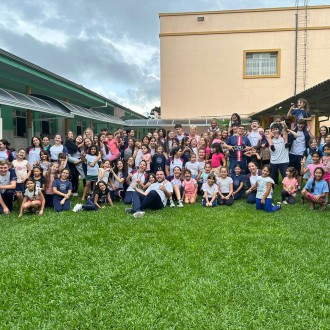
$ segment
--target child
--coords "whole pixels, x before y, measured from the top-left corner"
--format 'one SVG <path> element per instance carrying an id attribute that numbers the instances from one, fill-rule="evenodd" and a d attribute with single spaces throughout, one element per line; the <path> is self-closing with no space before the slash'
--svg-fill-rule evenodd
<path id="1" fill-rule="evenodd" d="M 31 170 L 30 163 L 25 159 L 26 153 L 24 149 L 20 149 L 16 156 L 18 158 L 12 161 L 12 165 L 15 171 L 17 179 L 16 188 L 16 194 L 19 205 L 21 205 L 23 198 L 24 184 L 27 179 L 31 174 Z"/>
<path id="2" fill-rule="evenodd" d="M 110 192 L 107 186 L 106 182 L 101 180 L 95 186 L 95 188 L 93 192 L 93 198 L 90 198 L 87 200 L 85 205 L 80 204 L 76 204 L 73 209 L 73 212 L 77 212 L 81 210 L 94 211 L 101 209 L 101 208 L 105 208 L 105 204 L 108 203 L 112 208 L 113 204 L 110 196 Z"/>
<path id="3" fill-rule="evenodd" d="M 142 158 L 146 163 L 146 172 L 148 173 L 150 172 L 151 156 L 150 150 L 148 145 L 146 144 L 142 144 L 142 147 L 141 147 L 143 155 L 142 154 Z"/>
<path id="4" fill-rule="evenodd" d="M 134 152 L 133 157 L 135 160 L 135 167 L 137 168 L 142 160 L 143 160 L 143 155 L 142 148 L 141 150 L 142 145 L 140 141 L 136 141 L 135 144 L 135 148 Z"/>
<path id="5" fill-rule="evenodd" d="M 195 138 L 191 138 L 190 142 L 190 146 L 192 151 L 196 156 L 197 158 L 198 154 L 198 146 L 197 139 Z"/>
<path id="6" fill-rule="evenodd" d="M 99 167 L 98 162 L 98 148 L 95 146 L 91 146 L 88 150 L 87 155 L 83 156 L 83 160 L 87 165 L 86 185 L 85 186 L 83 192 L 82 200 L 86 199 L 87 192 L 88 194 L 92 188 L 93 190 L 94 183 L 97 182 L 98 178 L 98 171 Z"/>
<path id="7" fill-rule="evenodd" d="M 42 215 L 44 210 L 45 204 L 45 199 L 42 193 L 38 188 L 33 178 L 28 178 L 25 183 L 26 188 L 24 193 L 24 197 L 21 205 L 19 215 L 18 217 L 20 218 L 22 217 L 25 210 L 29 210 L 29 209 L 37 214 Z"/>
<path id="8" fill-rule="evenodd" d="M 172 184 L 174 196 L 178 202 L 177 206 L 181 208 L 182 207 L 183 207 L 182 199 L 181 197 L 183 193 L 183 189 L 182 184 L 183 180 L 181 175 L 182 173 L 181 169 L 179 166 L 175 166 L 173 170 L 173 175 L 166 178 Z M 170 207 L 175 207 L 175 205 L 172 196 L 170 199 Z"/>
<path id="9" fill-rule="evenodd" d="M 45 176 L 45 199 L 46 207 L 53 207 L 53 197 L 54 195 L 52 186 L 54 181 L 58 178 L 58 163 L 52 163 L 48 171 Z"/>
<path id="10" fill-rule="evenodd" d="M 124 202 L 126 204 L 130 204 L 132 203 L 133 193 L 136 189 L 132 188 L 138 185 L 139 188 L 144 189 L 144 185 L 146 181 L 147 177 L 147 175 L 145 171 L 146 167 L 146 161 L 142 160 L 139 165 L 138 171 L 137 169 L 133 171 L 127 176 L 126 181 L 127 185 L 129 185 L 126 191 Z"/>
<path id="11" fill-rule="evenodd" d="M 207 178 L 207 182 L 206 182 L 202 185 L 203 195 L 202 205 L 208 207 L 213 207 L 217 205 L 217 201 L 218 187 L 216 183 L 216 179 L 215 175 L 213 173 L 209 174 Z"/>
<path id="12" fill-rule="evenodd" d="M 221 166 L 226 166 L 226 160 L 221 146 L 220 143 L 213 143 L 211 147 L 212 151 L 211 164 L 212 168 L 215 169 Z"/>
<path id="13" fill-rule="evenodd" d="M 195 179 L 191 177 L 191 171 L 189 170 L 185 170 L 184 173 L 185 180 L 182 182 L 182 186 L 184 190 L 183 197 L 185 203 L 188 204 L 193 204 L 196 202 L 197 194 L 197 189 L 198 185 L 196 180 Z"/>
<path id="14" fill-rule="evenodd" d="M 329 191 L 328 185 L 326 181 L 322 179 L 325 172 L 322 167 L 316 167 L 314 173 L 314 178 L 309 180 L 308 181 L 305 186 L 301 193 L 304 199 L 310 203 L 310 209 L 313 210 L 316 203 L 320 205 L 319 209 L 320 211 L 324 210 L 327 206 L 326 202 Z"/>
<path id="15" fill-rule="evenodd" d="M 156 153 L 153 155 L 152 160 L 152 169 L 153 173 L 155 173 L 159 170 L 163 171 L 165 174 L 166 155 L 165 157 L 163 147 L 162 145 L 158 145 L 156 148 Z"/>
<path id="16" fill-rule="evenodd" d="M 67 169 L 63 169 L 60 173 L 59 179 L 55 179 L 52 185 L 54 194 L 53 201 L 54 209 L 56 212 L 67 211 L 70 209 L 70 201 L 69 199 L 71 195 L 72 189 L 72 185 L 70 181 L 68 179 L 70 175 L 70 171 Z"/>
<path id="17" fill-rule="evenodd" d="M 324 167 L 323 167 L 325 172 L 323 178 L 328 184 L 329 189 L 330 187 L 330 143 L 328 143 L 323 146 L 323 152 L 325 155 L 322 159 L 322 163 Z M 326 203 L 328 203 L 328 194 L 326 197 Z"/>
<path id="18" fill-rule="evenodd" d="M 107 185 L 108 187 L 110 173 L 111 169 L 111 165 L 110 160 L 106 160 L 108 159 L 104 160 L 98 170 L 98 178 L 97 182 L 102 181 L 104 181 Z"/>
<path id="19" fill-rule="evenodd" d="M 256 203 L 256 185 L 255 185 L 259 176 L 261 176 L 261 170 L 257 168 L 256 164 L 254 162 L 250 162 L 249 164 L 248 162 L 248 169 L 250 173 L 247 175 L 246 180 L 246 193 L 245 191 L 246 197 L 247 195 L 246 201 L 248 204 L 252 204 Z"/>
<path id="20" fill-rule="evenodd" d="M 318 151 L 314 151 L 311 156 L 312 156 L 312 164 L 309 164 L 305 169 L 305 163 L 303 159 L 301 162 L 301 175 L 303 175 L 309 171 L 310 175 L 310 179 L 313 179 L 314 175 L 315 168 L 320 167 L 324 168 L 324 166 L 322 162 L 321 164 L 322 154 L 321 152 L 317 150 Z"/>
<path id="21" fill-rule="evenodd" d="M 61 153 L 58 155 L 58 159 L 57 161 L 59 165 L 59 172 L 63 170 L 64 169 L 68 169 L 67 158 L 67 154 L 63 153 Z"/>
<path id="22" fill-rule="evenodd" d="M 257 166 L 259 169 L 261 166 L 262 158 L 260 154 L 260 147 L 258 146 L 253 146 L 251 149 L 251 150 L 245 152 L 244 154 L 248 157 L 247 161 L 250 162 L 250 161 L 254 162 Z"/>
<path id="23" fill-rule="evenodd" d="M 229 171 L 227 167 L 225 166 L 221 166 L 220 169 L 220 176 L 217 180 L 219 198 L 218 196 L 218 204 L 221 205 L 225 205 L 230 206 L 234 203 L 233 194 L 233 180 L 229 175 Z"/>
<path id="24" fill-rule="evenodd" d="M 173 148 L 171 152 L 172 157 L 171 157 L 168 159 L 167 159 L 165 167 L 166 176 L 170 176 L 173 175 L 173 171 L 174 167 L 178 166 L 182 171 L 184 166 L 184 161 L 181 157 L 183 152 L 181 147 L 175 147 L 177 148 Z"/>
<path id="25" fill-rule="evenodd" d="M 184 162 L 184 166 L 187 162 L 189 162 L 192 152 L 193 153 L 191 148 L 190 145 L 190 138 L 187 136 L 185 136 L 182 140 L 181 144 L 182 146 L 182 158 Z"/>
<path id="26" fill-rule="evenodd" d="M 286 176 L 283 180 L 282 183 L 283 185 L 283 189 L 281 193 L 282 199 L 282 203 L 285 204 L 294 204 L 295 202 L 296 193 L 298 189 L 298 181 L 296 178 L 296 169 L 293 167 L 288 167 L 286 171 Z"/>
<path id="27" fill-rule="evenodd" d="M 43 172 L 43 177 L 47 173 L 51 165 L 48 151 L 43 150 L 41 151 L 40 152 L 40 160 L 39 165 Z"/>
<path id="28" fill-rule="evenodd" d="M 124 182 L 127 176 L 127 172 L 123 161 L 119 159 L 116 163 L 114 167 L 110 169 L 111 176 L 110 179 L 110 195 L 112 199 L 116 198 L 118 199 L 122 199 L 124 195 L 122 195 L 124 187 L 123 188 Z"/>
<path id="29" fill-rule="evenodd" d="M 63 146 L 62 142 L 63 140 L 61 135 L 60 134 L 56 134 L 54 138 L 54 145 L 50 147 L 49 151 L 50 153 L 50 157 L 52 162 L 57 162 L 59 154 L 62 153 L 68 154 L 68 150 L 66 146 Z"/>
<path id="30" fill-rule="evenodd" d="M 270 177 L 271 171 L 271 166 L 267 164 L 262 167 L 262 175 L 258 177 L 255 186 L 257 188 L 256 201 L 256 209 L 259 210 L 264 210 L 267 212 L 274 212 L 280 209 L 281 207 L 280 203 L 277 204 L 279 205 L 273 206 L 272 204 L 272 200 L 273 190 L 272 185 L 274 184 L 274 180 Z"/>
<path id="31" fill-rule="evenodd" d="M 43 193 L 45 190 L 45 180 L 43 176 L 43 173 L 40 167 L 38 166 L 34 166 L 32 172 L 33 172 L 32 175 L 34 180 L 36 184 L 36 187 Z"/>
<path id="32" fill-rule="evenodd" d="M 240 165 L 241 164 L 236 164 L 234 168 L 234 173 L 231 177 L 233 181 L 233 199 L 236 200 L 240 199 L 245 193 L 245 184 L 244 186 L 245 179 L 245 175 L 241 175 L 242 169 Z"/>
<path id="33" fill-rule="evenodd" d="M 153 183 L 157 182 L 156 175 L 154 173 L 150 173 L 149 176 L 148 181 L 144 186 L 144 190 L 147 190 Z"/>
<path id="34" fill-rule="evenodd" d="M 317 152 L 317 141 L 315 138 L 311 138 L 309 141 L 309 146 L 304 152 L 302 161 L 304 165 L 304 169 L 306 169 L 308 166 L 309 165 L 313 163 L 312 156 L 312 155 L 316 150 Z M 310 172 L 308 171 L 303 175 L 303 179 L 307 179 L 308 180 L 310 176 Z"/>
<path id="35" fill-rule="evenodd" d="M 203 168 L 202 166 L 201 168 L 201 163 L 197 162 L 197 158 L 195 153 L 192 153 L 190 159 L 185 165 L 185 169 L 189 169 L 191 172 L 191 174 L 192 178 L 196 179 L 197 178 L 199 173 Z"/>

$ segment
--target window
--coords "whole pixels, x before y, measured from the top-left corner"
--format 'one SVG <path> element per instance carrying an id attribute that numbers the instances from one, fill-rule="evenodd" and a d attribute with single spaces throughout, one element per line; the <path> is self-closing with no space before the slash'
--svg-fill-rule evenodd
<path id="1" fill-rule="evenodd" d="M 17 137 L 26 137 L 27 129 L 27 112 L 24 110 L 13 110 L 13 121 L 14 135 Z"/>
<path id="2" fill-rule="evenodd" d="M 82 135 L 83 133 L 83 123 L 80 121 L 76 121 L 76 135 Z"/>
<path id="3" fill-rule="evenodd" d="M 243 78 L 265 78 L 280 77 L 280 50 L 257 50 L 255 51 L 244 51 L 244 69 Z"/>

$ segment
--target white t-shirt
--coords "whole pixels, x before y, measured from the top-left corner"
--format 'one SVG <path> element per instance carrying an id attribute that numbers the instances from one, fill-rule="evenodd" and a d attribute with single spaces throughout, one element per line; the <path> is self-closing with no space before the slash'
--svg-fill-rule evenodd
<path id="1" fill-rule="evenodd" d="M 251 132 L 248 136 L 248 138 L 251 144 L 251 146 L 257 146 L 259 141 L 261 137 L 260 133 L 257 131 L 251 131 Z"/>
<path id="2" fill-rule="evenodd" d="M 230 184 L 234 183 L 233 182 L 232 178 L 227 176 L 225 179 L 224 179 L 220 177 L 217 180 L 217 185 L 219 186 L 221 194 L 222 193 L 229 193 L 230 191 Z"/>
<path id="3" fill-rule="evenodd" d="M 207 194 L 208 198 L 212 198 L 214 194 L 218 192 L 218 188 L 217 184 L 214 184 L 211 186 L 210 187 L 208 183 L 203 183 L 202 188 L 203 191 L 208 193 Z"/>
<path id="4" fill-rule="evenodd" d="M 271 157 L 270 162 L 273 164 L 279 164 L 288 163 L 289 161 L 289 152 L 288 148 L 285 148 L 285 143 L 284 139 L 280 136 L 277 138 L 273 138 L 272 141 L 273 144 L 275 149 L 274 152 L 270 147 L 270 151 Z"/>
<path id="5" fill-rule="evenodd" d="M 259 176 L 257 180 L 258 185 L 257 190 L 256 198 L 261 199 L 266 191 L 267 187 L 267 183 L 275 184 L 272 178 L 270 177 L 265 177 Z M 272 198 L 273 192 L 273 188 L 271 188 L 271 190 L 267 198 Z"/>
<path id="6" fill-rule="evenodd" d="M 164 191 L 160 190 L 160 186 L 162 185 L 165 186 L 166 190 L 171 193 L 173 193 L 173 189 L 172 185 L 169 181 L 165 180 L 162 182 L 156 182 L 150 185 L 146 191 L 146 193 L 148 193 L 153 190 L 155 190 L 158 194 L 159 195 L 164 206 L 165 208 L 167 201 L 167 199 L 165 194 Z"/>

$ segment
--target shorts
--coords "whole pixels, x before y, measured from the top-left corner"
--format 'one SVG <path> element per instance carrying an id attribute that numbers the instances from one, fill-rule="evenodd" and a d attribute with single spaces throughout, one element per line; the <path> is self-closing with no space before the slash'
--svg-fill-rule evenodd
<path id="1" fill-rule="evenodd" d="M 25 190 L 25 188 L 24 183 L 16 183 L 16 187 L 15 191 L 18 192 L 24 192 Z"/>
<path id="2" fill-rule="evenodd" d="M 37 202 L 40 206 L 42 204 L 41 200 L 37 199 L 39 200 L 31 200 L 30 198 L 29 202 Z"/>
<path id="3" fill-rule="evenodd" d="M 86 181 L 91 182 L 96 182 L 98 180 L 98 176 L 94 176 L 86 175 Z"/>

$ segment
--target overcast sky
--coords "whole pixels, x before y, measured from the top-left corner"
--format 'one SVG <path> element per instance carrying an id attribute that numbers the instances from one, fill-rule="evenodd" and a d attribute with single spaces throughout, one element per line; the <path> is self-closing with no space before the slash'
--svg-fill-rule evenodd
<path id="1" fill-rule="evenodd" d="M 138 112 L 145 114 L 155 106 L 160 106 L 160 63 L 159 40 L 159 13 L 174 12 L 205 11 L 235 9 L 295 6 L 295 0 L 236 1 L 222 0 L 84 0 L 10 0 L 6 1 L 2 0 L 0 8 L 0 48 L 12 53 L 46 69 L 84 86 Z M 310 0 L 309 5 L 328 4 L 325 0 Z"/>

